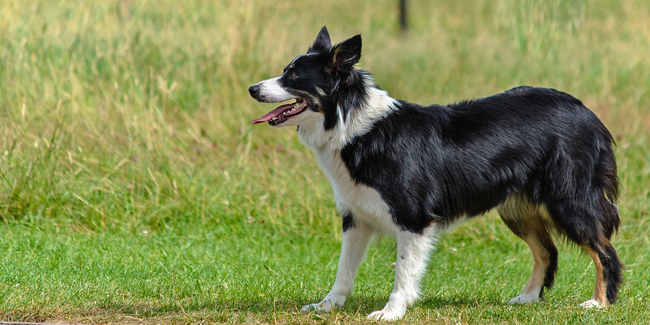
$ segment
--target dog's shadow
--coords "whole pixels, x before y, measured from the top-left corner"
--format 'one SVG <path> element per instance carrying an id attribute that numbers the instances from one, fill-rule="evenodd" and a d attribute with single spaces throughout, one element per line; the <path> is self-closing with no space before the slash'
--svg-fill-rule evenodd
<path id="1" fill-rule="evenodd" d="M 488 299 L 480 301 L 472 297 L 464 296 L 451 296 L 439 297 L 435 296 L 431 297 L 427 297 L 418 301 L 415 305 L 422 308 L 429 309 L 445 308 L 449 307 L 466 308 L 492 306 L 503 306 L 504 302 L 498 299 Z M 368 296 L 359 295 L 357 296 L 352 296 L 347 299 L 343 311 L 348 312 L 356 312 L 364 314 L 367 314 L 373 311 L 382 309 L 388 301 L 388 296 L 384 297 Z"/>
<path id="2" fill-rule="evenodd" d="M 478 301 L 475 297 L 465 296 L 450 296 L 448 297 L 434 297 L 426 298 L 418 302 L 420 306 L 433 309 L 438 308 L 451 307 L 466 307 L 491 306 L 501 306 L 505 305 L 504 301 L 498 299 L 490 298 Z"/>
<path id="3" fill-rule="evenodd" d="M 495 306 L 502 306 L 506 304 L 498 299 L 492 298 L 485 299 L 480 301 L 472 297 L 458 295 L 454 296 L 438 297 L 434 296 L 425 298 L 418 301 L 415 305 L 430 309 L 450 307 L 462 307 Z M 278 299 L 271 301 L 256 301 L 252 302 L 242 301 L 223 304 L 222 307 L 230 307 L 242 310 L 253 311 L 274 309 L 293 310 L 299 311 L 302 306 L 320 301 L 323 297 L 302 297 L 297 300 L 283 299 Z M 388 296 L 384 297 L 357 295 L 347 297 L 343 310 L 350 312 L 358 311 L 368 313 L 377 310 L 382 309 L 388 301 Z"/>
<path id="4" fill-rule="evenodd" d="M 133 314 L 148 317 L 153 317 L 174 314 L 191 314 L 195 312 L 200 313 L 209 310 L 228 318 L 227 314 L 276 312 L 283 313 L 299 313 L 301 306 L 320 301 L 320 298 L 303 296 L 290 298 L 286 297 L 234 300 L 227 299 L 196 303 L 188 302 L 183 303 L 179 302 L 158 304 L 129 304 L 105 306 L 101 309 L 105 312 L 114 311 L 120 314 Z M 458 296 L 451 296 L 447 297 L 429 297 L 421 300 L 415 305 L 423 308 L 430 309 L 449 307 L 469 308 L 478 306 L 493 305 L 503 305 L 503 302 L 493 299 L 478 301 L 470 297 Z M 348 298 L 341 312 L 346 313 L 358 313 L 363 315 L 383 308 L 387 301 L 388 297 L 358 294 Z"/>

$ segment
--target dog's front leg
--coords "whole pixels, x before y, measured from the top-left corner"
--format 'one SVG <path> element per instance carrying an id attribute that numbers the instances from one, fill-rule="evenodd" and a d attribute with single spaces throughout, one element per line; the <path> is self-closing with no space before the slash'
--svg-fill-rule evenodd
<path id="1" fill-rule="evenodd" d="M 397 235 L 397 256 L 394 287 L 387 303 L 383 309 L 378 311 L 373 312 L 367 317 L 370 319 L 393 320 L 399 319 L 403 317 L 407 308 L 411 306 L 418 298 L 420 281 L 425 272 L 430 251 L 437 236 L 437 228 L 435 224 L 425 229 L 422 234 L 419 234 L 408 231 L 400 231 Z"/>
<path id="2" fill-rule="evenodd" d="M 353 219 L 351 215 L 345 214 L 343 221 L 343 235 L 342 248 L 335 282 L 331 290 L 321 302 L 303 306 L 301 312 L 317 311 L 320 312 L 328 312 L 334 307 L 342 307 L 347 297 L 352 294 L 354 280 L 359 266 L 366 252 L 373 234 L 373 230 L 368 226 Z"/>

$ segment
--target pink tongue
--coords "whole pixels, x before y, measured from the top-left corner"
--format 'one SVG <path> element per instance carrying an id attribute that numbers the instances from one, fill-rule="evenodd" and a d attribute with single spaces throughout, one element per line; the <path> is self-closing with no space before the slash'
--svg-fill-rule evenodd
<path id="1" fill-rule="evenodd" d="M 290 103 L 292 104 L 288 104 L 280 106 L 266 114 L 260 118 L 257 119 L 252 121 L 253 125 L 254 124 L 262 123 L 270 121 L 273 117 L 277 117 L 278 116 L 284 111 L 292 107 L 295 103 Z"/>

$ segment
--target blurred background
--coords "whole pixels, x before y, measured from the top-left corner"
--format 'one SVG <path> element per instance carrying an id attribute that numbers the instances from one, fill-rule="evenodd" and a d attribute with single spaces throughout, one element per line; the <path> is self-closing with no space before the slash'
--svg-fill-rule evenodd
<path id="1" fill-rule="evenodd" d="M 128 198 L 155 198 L 160 203 L 184 191 L 201 185 L 189 180 L 194 177 L 207 186 L 205 197 L 225 196 L 213 188 L 232 184 L 222 175 L 244 176 L 251 187 L 283 181 L 269 173 L 301 174 L 315 167 L 311 154 L 300 146 L 291 129 L 273 130 L 248 123 L 269 110 L 270 106 L 256 103 L 247 95 L 247 87 L 261 79 L 279 75 L 288 61 L 307 50 L 321 26 L 327 25 L 336 43 L 360 32 L 364 41 L 362 68 L 373 72 L 378 83 L 394 97 L 420 103 L 445 103 L 488 95 L 522 84 L 556 88 L 574 94 L 599 115 L 618 138 L 623 169 L 627 161 L 626 148 L 646 143 L 650 121 L 648 105 L 650 31 L 649 6 L 645 1 L 409 1 L 409 31 L 400 33 L 397 1 L 180 1 L 114 1 L 5 1 L 0 7 L 1 59 L 0 110 L 3 186 L 0 208 L 4 220 L 33 215 L 68 217 L 84 211 L 78 222 L 90 227 L 107 226 L 105 219 L 141 214 L 149 207 Z M 121 203 L 105 207 L 107 195 Z M 212 206 L 213 214 L 224 208 Z M 91 208 L 73 194 L 92 204 Z"/>
<path id="2" fill-rule="evenodd" d="M 557 88 L 578 97 L 601 118 L 615 136 L 622 188 L 622 229 L 615 242 L 628 269 L 629 288 L 645 288 L 640 297 L 647 297 L 648 276 L 635 277 L 637 266 L 650 266 L 640 246 L 647 251 L 650 171 L 649 135 L 650 123 L 650 3 L 646 1 L 566 1 L 408 0 L 408 30 L 400 30 L 398 1 L 250 1 L 1 1 L 0 8 L 0 233 L 0 293 L 0 317 L 23 320 L 57 318 L 60 312 L 81 313 L 98 307 L 118 313 L 169 310 L 212 308 L 221 312 L 243 307 L 234 304 L 218 309 L 223 301 L 254 301 L 250 288 L 261 302 L 244 306 L 268 306 L 268 298 L 258 298 L 278 290 L 255 275 L 263 274 L 294 289 L 279 294 L 289 308 L 326 292 L 336 269 L 341 224 L 328 183 L 308 149 L 301 146 L 292 128 L 276 129 L 249 123 L 273 107 L 250 99 L 246 88 L 259 80 L 279 75 L 290 59 L 306 51 L 323 25 L 328 27 L 334 44 L 359 33 L 363 36 L 363 58 L 358 67 L 373 72 L 376 82 L 394 97 L 422 104 L 440 104 L 490 95 L 521 84 Z M 513 272 L 528 273 L 529 254 L 493 215 L 462 228 L 440 247 L 447 249 L 485 237 L 504 244 L 486 259 L 500 259 L 500 253 L 517 249 L 522 260 Z M 312 280 L 316 285 L 300 295 L 303 279 L 286 280 L 306 269 L 320 270 L 325 265 L 326 274 Z M 380 251 L 369 256 L 369 263 L 389 263 L 394 247 L 379 243 Z M 191 285 L 170 284 L 166 271 L 185 264 L 185 278 Z M 591 287 L 590 270 L 578 295 L 586 298 Z M 62 294 L 57 296 L 39 295 L 46 287 Z M 520 289 L 527 275 L 523 275 L 509 289 Z M 154 285 L 143 285 L 142 274 L 154 279 Z M 361 270 L 360 278 L 372 278 L 374 272 Z M 197 285 L 192 278 L 198 273 L 204 278 Z M 197 297 L 196 287 L 210 288 Z M 238 273 L 248 280 L 232 282 Z M 232 320 L 221 313 L 217 320 Z"/>

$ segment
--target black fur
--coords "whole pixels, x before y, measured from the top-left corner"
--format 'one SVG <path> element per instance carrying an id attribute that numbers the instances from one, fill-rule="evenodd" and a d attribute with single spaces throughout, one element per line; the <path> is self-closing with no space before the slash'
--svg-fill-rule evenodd
<path id="1" fill-rule="evenodd" d="M 623 276 L 621 271 L 624 267 L 619 259 L 613 246 L 609 245 L 606 245 L 603 252 L 599 252 L 599 257 L 603 266 L 603 271 L 606 284 L 606 290 L 607 300 L 611 303 L 616 302 L 618 298 L 617 296 L 620 286 L 623 281 Z"/>
<path id="2" fill-rule="evenodd" d="M 341 155 L 353 179 L 376 189 L 392 208 L 394 221 L 403 229 L 419 233 L 433 221 L 450 222 L 463 215 L 472 216 L 481 214 L 497 206 L 513 193 L 524 193 L 533 203 L 548 205 L 554 219 L 574 242 L 583 243 L 596 231 L 600 220 L 606 221 L 608 234 L 618 225 L 618 217 L 601 213 L 601 200 L 609 200 L 603 195 L 616 191 L 597 186 L 596 168 L 605 169 L 615 165 L 610 160 L 604 167 L 602 155 L 612 156 L 611 137 L 595 115 L 570 95 L 551 89 L 520 87 L 498 95 L 448 106 L 423 107 L 402 101 L 395 112 L 376 123 L 370 132 L 356 138 L 342 149 Z M 610 183 L 617 184 L 616 180 L 607 179 Z"/>
<path id="3" fill-rule="evenodd" d="M 554 278 L 557 271 L 558 265 L 558 251 L 554 244 L 551 241 L 550 245 L 546 243 L 545 247 L 550 254 L 549 264 L 545 272 L 544 283 L 541 291 L 540 292 L 540 298 L 544 298 L 543 293 L 544 295 L 544 289 L 552 289 L 554 282 Z"/>
<path id="4" fill-rule="evenodd" d="M 342 218 L 342 228 L 343 232 L 344 232 L 353 227 L 354 227 L 354 220 L 351 214 L 349 213 L 345 213 Z"/>

